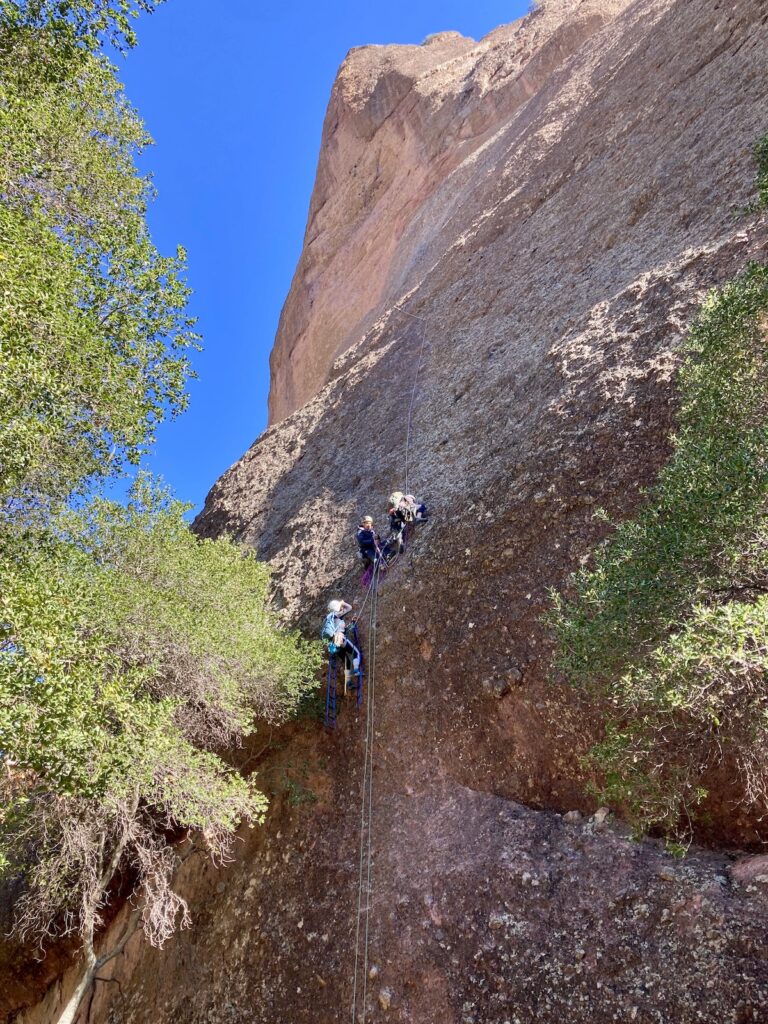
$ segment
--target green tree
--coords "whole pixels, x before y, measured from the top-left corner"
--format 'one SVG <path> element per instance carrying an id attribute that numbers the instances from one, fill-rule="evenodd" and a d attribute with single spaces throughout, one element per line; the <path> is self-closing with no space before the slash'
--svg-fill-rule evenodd
<path id="1" fill-rule="evenodd" d="M 118 953 L 138 925 L 155 945 L 189 919 L 187 906 L 171 885 L 181 838 L 223 860 L 239 823 L 261 821 L 266 798 L 221 756 L 261 723 L 280 720 L 293 713 L 317 672 L 318 647 L 277 626 L 270 611 L 268 570 L 229 540 L 203 541 L 184 522 L 185 507 L 141 473 L 124 505 L 102 497 L 101 485 L 139 463 L 161 421 L 185 409 L 190 351 L 199 343 L 187 307 L 183 252 L 164 258 L 152 246 L 145 220 L 152 186 L 136 172 L 135 159 L 150 139 L 124 95 L 103 46 L 133 46 L 132 17 L 153 5 L 125 0 L 3 0 L 0 4 L 0 582 L 0 869 L 24 883 L 16 908 L 16 933 L 44 942 L 60 934 L 77 933 L 83 944 L 83 974 L 58 1021 L 69 1024 L 100 966 Z M 99 958 L 95 941 L 111 894 L 119 890 L 132 901 L 131 924 L 120 942 Z"/>
<path id="2" fill-rule="evenodd" d="M 768 805 L 768 514 L 768 266 L 754 263 L 734 281 L 710 294 L 689 331 L 678 380 L 681 400 L 672 458 L 662 471 L 648 501 L 633 519 L 621 524 L 597 552 L 592 565 L 573 577 L 567 595 L 555 595 L 552 620 L 559 645 L 559 663 L 572 682 L 595 693 L 607 709 L 605 739 L 592 750 L 591 763 L 601 776 L 605 798 L 624 804 L 640 830 L 657 825 L 670 836 L 689 837 L 692 810 L 706 795 L 704 781 L 708 771 L 724 762 L 739 769 L 744 799 L 760 815 Z"/>
<path id="3" fill-rule="evenodd" d="M 0 8 L 0 403 L 0 504 L 50 502 L 137 462 L 162 418 L 180 412 L 186 404 L 185 384 L 191 373 L 187 353 L 198 341 L 185 310 L 189 291 L 183 281 L 184 251 L 171 258 L 159 256 L 148 235 L 145 213 L 153 192 L 149 181 L 136 174 L 135 157 L 150 141 L 103 54 L 95 49 L 94 27 L 125 16 L 125 3 L 114 16 L 109 4 L 12 4 Z"/>
<path id="4" fill-rule="evenodd" d="M 93 942 L 108 896 L 108 885 L 118 869 L 134 878 L 135 924 L 141 923 L 150 943 L 161 945 L 178 924 L 190 920 L 185 902 L 171 889 L 176 857 L 168 835 L 198 835 L 216 861 L 226 858 L 237 825 L 261 820 L 267 802 L 251 779 L 245 779 L 215 753 L 236 744 L 260 722 L 281 720 L 295 710 L 317 667 L 317 646 L 276 628 L 268 607 L 269 571 L 227 539 L 199 541 L 183 521 L 186 507 L 140 476 L 126 506 L 98 498 L 79 511 L 62 513 L 55 531 L 13 531 L 0 550 L 0 744 L 12 769 L 0 776 L 0 798 L 7 809 L 0 825 L 0 845 L 7 873 L 24 875 L 27 886 L 17 905 L 16 925 L 19 935 L 40 940 L 75 931 L 82 935 L 86 965 L 81 985 L 63 1020 L 71 1019 L 83 991 L 114 949 L 99 960 Z"/>
<path id="5" fill-rule="evenodd" d="M 3 18 L 11 27 L 47 33 L 54 33 L 60 48 L 66 48 L 65 57 L 70 58 L 72 48 L 99 49 L 105 41 L 122 50 L 135 46 L 137 40 L 132 23 L 141 12 L 152 13 L 162 0 L 3 0 Z"/>

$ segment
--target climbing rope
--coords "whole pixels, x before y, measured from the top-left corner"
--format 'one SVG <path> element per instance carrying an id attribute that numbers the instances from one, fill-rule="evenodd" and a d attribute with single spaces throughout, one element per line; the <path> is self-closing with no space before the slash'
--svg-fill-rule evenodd
<path id="1" fill-rule="evenodd" d="M 361 1019 L 364 1024 L 366 1010 L 369 946 L 369 916 L 371 897 L 372 865 L 372 803 L 373 781 L 373 745 L 374 735 L 376 616 L 377 612 L 379 564 L 377 560 L 366 600 L 372 594 L 368 634 L 368 652 L 366 664 L 367 686 L 365 751 L 361 801 L 359 868 L 352 1006 L 352 1024 L 357 1024 L 357 996 L 362 930 L 363 934 L 362 944 L 363 948 L 362 963 L 363 990 L 361 1000 Z M 362 923 L 363 914 L 365 914 L 365 925 L 363 930 Z M 362 898 L 365 891 L 365 904 Z"/>
<path id="2" fill-rule="evenodd" d="M 424 352 L 426 337 L 426 326 L 428 322 L 427 318 L 411 313 L 400 308 L 400 312 L 412 318 L 422 322 L 422 336 L 418 362 L 411 393 L 408 411 L 405 450 L 405 494 L 409 493 L 409 453 L 411 436 L 412 416 L 415 398 Z"/>
<path id="3" fill-rule="evenodd" d="M 366 593 L 363 603 L 356 617 L 359 621 L 362 617 L 362 615 L 369 598 L 372 592 L 377 578 L 378 570 L 382 558 L 382 554 L 378 554 L 374 562 L 374 568 L 372 573 L 371 582 L 368 587 Z"/>
<path id="4" fill-rule="evenodd" d="M 369 732 L 370 736 L 368 747 L 369 752 L 368 795 L 367 867 L 365 922 L 363 975 L 363 1024 L 364 1024 L 367 995 L 369 944 L 369 931 L 372 891 L 372 829 L 373 807 L 373 770 L 374 766 L 373 753 L 375 734 L 374 712 L 375 708 L 375 670 L 378 588 L 375 589 L 371 604 L 370 641 L 370 679 L 368 691 L 370 698 Z"/>
<path id="5" fill-rule="evenodd" d="M 352 1024 L 366 1024 L 370 923 L 372 888 L 373 754 L 375 733 L 374 728 L 376 636 L 378 600 L 378 584 L 382 557 L 378 557 L 374 563 L 371 582 L 358 615 L 360 620 L 369 598 L 371 602 L 368 633 L 368 651 L 366 665 L 367 684 L 365 749 L 361 801 L 358 893 L 355 935 L 355 953 L 351 1016 Z M 425 348 L 428 319 L 401 309 L 402 313 L 422 322 L 422 335 L 418 361 L 409 403 L 405 447 L 405 492 L 409 494 L 409 455 L 412 432 L 412 418 L 415 399 Z M 361 963 L 361 943 L 362 947 L 362 980 L 361 1015 L 358 1023 L 358 980 Z M 364 927 L 361 921 L 365 915 Z M 394 561 L 396 555 L 387 562 Z"/>

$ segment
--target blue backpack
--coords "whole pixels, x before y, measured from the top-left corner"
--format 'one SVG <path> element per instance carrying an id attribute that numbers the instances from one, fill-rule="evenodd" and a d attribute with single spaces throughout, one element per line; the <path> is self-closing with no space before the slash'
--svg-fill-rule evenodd
<path id="1" fill-rule="evenodd" d="M 337 616 L 333 613 L 329 613 L 324 620 L 321 632 L 321 638 L 327 642 L 328 649 L 331 654 L 336 653 L 338 649 L 337 645 L 332 641 L 337 631 Z"/>

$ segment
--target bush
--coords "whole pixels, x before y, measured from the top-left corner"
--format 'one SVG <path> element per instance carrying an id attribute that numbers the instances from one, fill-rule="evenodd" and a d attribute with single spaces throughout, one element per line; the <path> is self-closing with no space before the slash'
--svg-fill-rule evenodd
<path id="1" fill-rule="evenodd" d="M 268 608 L 268 570 L 227 539 L 198 541 L 182 519 L 186 507 L 140 476 L 126 507 L 99 498 L 77 512 L 65 512 L 53 530 L 35 536 L 20 531 L 0 547 L 0 573 L 4 581 L 0 606 L 0 746 L 13 770 L 0 775 L 6 813 L 0 832 L 0 849 L 9 871 L 25 871 L 28 889 L 20 904 L 20 931 L 46 935 L 62 925 L 80 928 L 82 906 L 98 907 L 106 896 L 94 893 L 114 849 L 105 836 L 123 847 L 122 867 L 131 866 L 145 883 L 150 876 L 165 908 L 154 905 L 149 891 L 144 893 L 145 914 L 169 924 L 185 908 L 169 887 L 174 860 L 165 848 L 168 829 L 198 830 L 216 858 L 224 857 L 239 822 L 260 820 L 267 802 L 252 781 L 244 779 L 217 754 L 255 728 L 256 720 L 280 720 L 293 713 L 318 668 L 318 646 L 276 627 Z"/>
<path id="2" fill-rule="evenodd" d="M 673 452 L 646 504 L 632 521 L 621 524 L 595 555 L 594 564 L 573 576 L 569 595 L 555 595 L 552 619 L 559 647 L 559 664 L 572 682 L 607 701 L 606 739 L 593 749 L 589 763 L 601 774 L 604 798 L 625 803 L 639 830 L 658 825 L 669 835 L 690 834 L 690 810 L 706 796 L 702 780 L 710 769 L 724 760 L 739 767 L 744 799 L 760 814 L 768 803 L 765 770 L 768 760 L 768 681 L 766 677 L 766 627 L 768 623 L 768 357 L 768 267 L 753 263 L 738 279 L 709 295 L 690 330 L 679 375 L 681 402 Z"/>
<path id="3" fill-rule="evenodd" d="M 162 420 L 185 409 L 190 352 L 199 342 L 188 313 L 183 249 L 166 258 L 152 246 L 145 217 L 153 189 L 136 171 L 135 159 L 149 140 L 136 113 L 128 103 L 103 47 L 134 45 L 131 17 L 154 6 L 149 0 L 7 0 L 0 7 L 0 625 L 0 872 L 21 882 L 14 923 L 19 935 L 40 940 L 74 931 L 83 939 L 83 974 L 57 1022 L 73 1024 L 81 998 L 103 964 L 118 953 L 139 922 L 154 945 L 190 919 L 184 901 L 172 888 L 177 840 L 184 838 L 219 861 L 226 857 L 239 823 L 261 821 L 267 801 L 252 779 L 244 779 L 221 755 L 260 722 L 281 720 L 294 713 L 314 684 L 320 647 L 278 627 L 270 612 L 268 570 L 229 540 L 204 541 L 195 537 L 183 519 L 187 508 L 140 474 L 125 505 L 100 498 L 103 482 L 138 464 Z M 131 925 L 117 945 L 97 959 L 94 942 L 107 902 L 120 889 L 132 897 Z"/>
<path id="4" fill-rule="evenodd" d="M 754 149 L 754 156 L 757 167 L 756 187 L 757 197 L 751 212 L 768 210 L 768 134 L 758 141 Z"/>

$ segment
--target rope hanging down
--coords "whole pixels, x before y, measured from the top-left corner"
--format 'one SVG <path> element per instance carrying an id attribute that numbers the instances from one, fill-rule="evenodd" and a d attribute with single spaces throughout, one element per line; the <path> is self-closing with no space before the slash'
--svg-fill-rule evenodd
<path id="1" fill-rule="evenodd" d="M 407 422 L 407 426 L 405 450 L 405 493 L 409 493 L 409 454 L 411 434 L 412 416 L 415 398 L 422 362 L 426 338 L 426 330 L 427 318 L 412 314 L 404 310 L 399 310 L 404 314 L 422 322 L 422 337 L 418 361 L 409 403 Z"/>
<path id="2" fill-rule="evenodd" d="M 372 600 L 369 646 L 370 650 L 371 680 L 369 688 L 370 704 L 368 756 L 369 765 L 368 780 L 367 860 L 364 948 L 363 977 L 363 1023 L 365 1018 L 365 1010 L 367 1003 L 368 964 L 369 948 L 369 931 L 372 894 L 372 843 L 374 746 L 375 674 L 376 642 L 378 588 L 375 588 Z"/>
<path id="3" fill-rule="evenodd" d="M 366 1012 L 369 942 L 369 919 L 372 889 L 372 816 L 375 677 L 376 617 L 377 613 L 379 564 L 377 560 L 366 600 L 372 595 L 368 634 L 366 725 L 364 768 L 362 784 L 358 896 L 357 904 L 352 1009 L 352 1024 L 357 1024 L 357 995 L 360 964 L 361 930 L 363 934 L 361 1020 L 364 1024 Z M 365 920 L 364 929 L 361 922 L 364 914 Z M 365 903 L 362 897 L 365 890 Z"/>
<path id="4" fill-rule="evenodd" d="M 380 559 L 376 558 L 372 579 L 359 614 L 360 617 L 370 597 L 371 603 L 368 633 L 366 724 L 365 749 L 361 805 L 358 894 L 355 935 L 355 951 L 351 1018 L 352 1024 L 365 1024 L 367 1007 L 370 919 L 372 896 L 372 830 L 373 808 L 373 758 L 374 736 L 376 634 Z M 418 361 L 409 403 L 405 447 L 405 492 L 409 493 L 409 454 L 412 430 L 412 415 L 425 346 L 427 319 L 401 309 L 398 311 L 422 322 L 422 335 Z M 359 1021 L 357 1016 L 358 1000 L 358 979 L 360 972 L 361 931 L 362 935 L 362 980 L 361 1011 Z M 361 921 L 365 915 L 364 927 Z"/>

